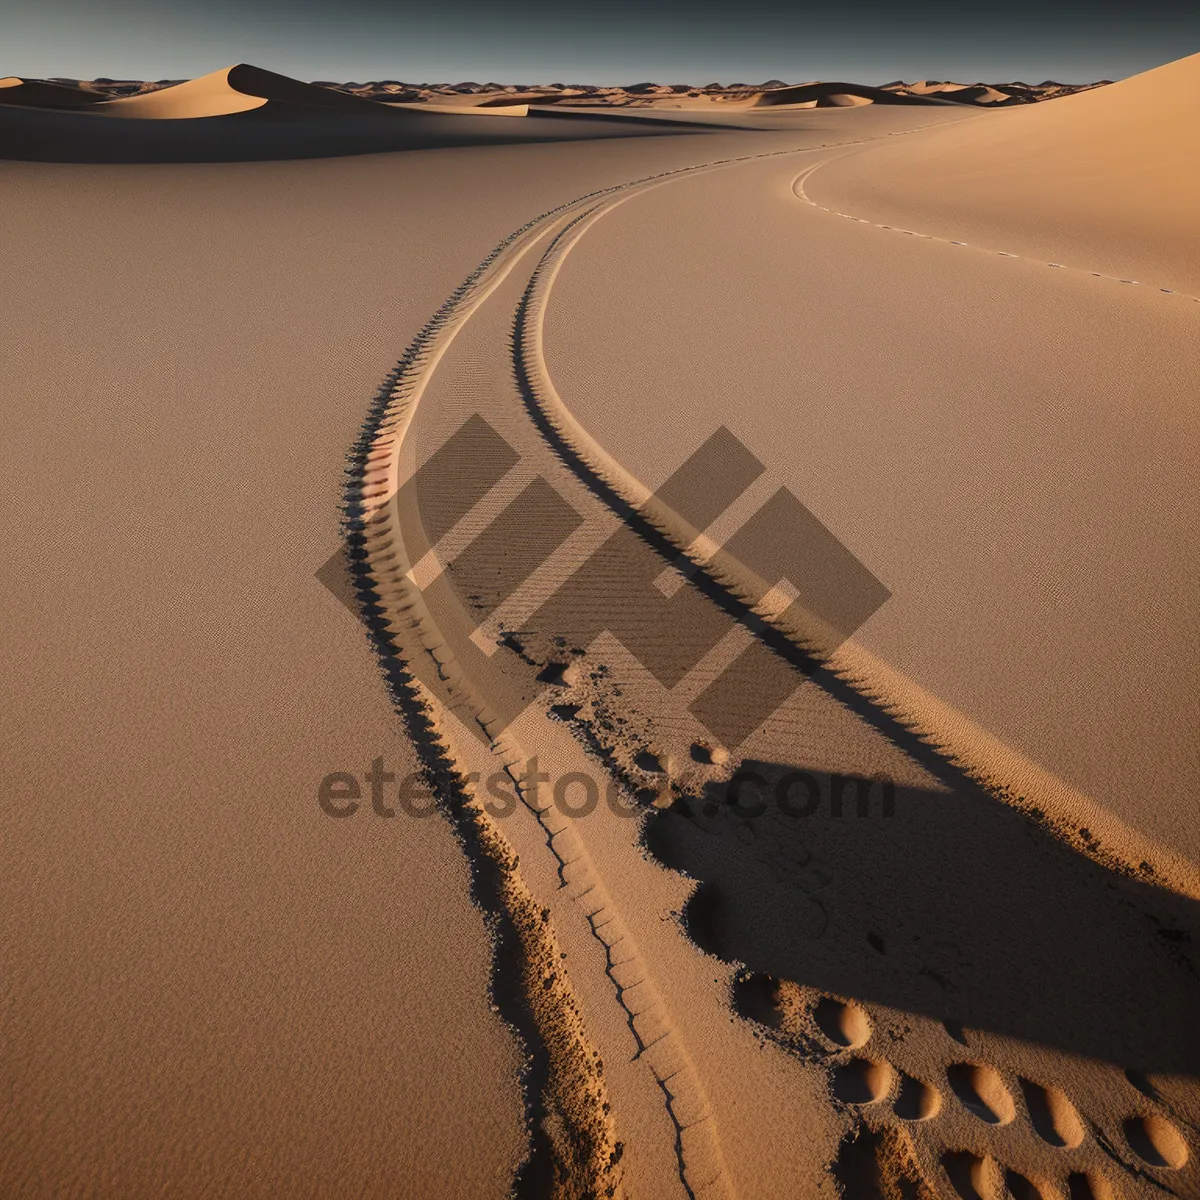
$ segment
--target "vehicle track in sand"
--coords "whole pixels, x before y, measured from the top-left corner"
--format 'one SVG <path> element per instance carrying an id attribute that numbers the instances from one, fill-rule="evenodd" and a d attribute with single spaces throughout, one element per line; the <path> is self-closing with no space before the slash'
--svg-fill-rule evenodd
<path id="1" fill-rule="evenodd" d="M 779 623 L 756 603 L 765 590 L 720 555 L 697 550 L 700 532 L 659 504 L 588 436 L 555 391 L 542 355 L 541 328 L 555 276 L 567 255 L 592 224 L 633 196 L 681 177 L 765 158 L 811 153 L 828 147 L 814 146 L 717 160 L 616 185 L 548 210 L 505 238 L 452 294 L 417 338 L 379 393 L 353 456 L 346 492 L 347 540 L 352 575 L 380 661 L 443 807 L 451 818 L 476 870 L 495 881 L 477 897 L 498 928 L 494 996 L 531 1054 L 525 1082 L 532 1146 L 525 1176 L 545 1179 L 555 1195 L 612 1195 L 620 1191 L 619 1112 L 610 1113 L 604 1078 L 566 971 L 548 969 L 561 956 L 547 909 L 539 914 L 503 831 L 482 805 L 468 778 L 470 757 L 456 742 L 449 713 L 477 729 L 542 829 L 562 886 L 582 909 L 593 937 L 603 946 L 606 974 L 625 1013 L 638 1057 L 649 1065 L 673 1126 L 679 1179 L 687 1196 L 735 1195 L 701 1079 L 619 906 L 609 894 L 579 829 L 549 804 L 541 804 L 522 773 L 527 750 L 476 689 L 412 579 L 415 562 L 406 549 L 394 502 L 402 483 L 402 450 L 417 408 L 437 367 L 466 322 L 543 241 L 549 239 L 526 285 L 514 322 L 512 364 L 529 416 L 557 458 L 600 502 L 671 563 L 689 557 L 696 569 L 692 582 L 792 666 L 800 670 L 932 772 L 955 786 L 997 785 L 995 779 L 970 769 L 930 721 L 911 720 L 894 697 L 873 688 L 870 672 L 825 661 L 807 631 Z M 437 673 L 439 696 L 435 696 L 411 668 L 420 661 Z"/>
<path id="2" fill-rule="evenodd" d="M 794 666 L 810 675 L 901 746 L 913 734 L 937 737 L 940 731 L 906 715 L 904 705 L 871 706 L 870 675 L 855 678 L 836 663 L 808 653 L 812 641 L 803 628 L 777 628 L 778 623 L 755 607 L 754 598 L 766 591 L 766 580 L 747 580 L 745 572 L 702 545 L 701 534 L 660 503 L 588 434 L 555 389 L 543 356 L 542 328 L 554 281 L 568 254 L 593 224 L 616 206 L 611 204 L 585 215 L 563 232 L 547 250 L 527 290 L 519 312 L 515 344 L 519 379 L 530 416 L 564 463 L 615 513 L 661 553 L 665 564 L 690 559 L 689 580 L 747 625 L 758 619 L 760 636 Z M 1030 1195 L 1058 1196 L 1062 1187 L 1073 1196 L 1107 1195 L 1107 1169 L 1122 1172 L 1128 1185 L 1170 1195 L 1186 1195 L 1188 1180 L 1179 1185 L 1171 1176 L 1188 1163 L 1188 1149 L 1179 1129 L 1188 1127 L 1185 1117 L 1155 1093 L 1152 1097 L 1163 1111 L 1127 1122 L 1126 1145 L 1091 1121 L 1086 1124 L 1092 1140 L 1080 1148 L 1083 1132 L 1063 1134 L 1050 1119 L 1060 1108 L 1069 1115 L 1074 1110 L 1063 1094 L 1026 1080 L 1006 1058 L 1007 1050 L 998 1043 L 990 1050 L 1010 1077 L 1010 1087 L 1026 1095 L 1028 1116 L 1022 1111 L 1014 1128 L 1029 1133 L 1030 1149 L 1020 1151 L 1036 1163 L 1038 1146 L 1051 1146 L 1036 1188 L 1015 1168 L 981 1150 L 982 1158 L 939 1142 L 940 1129 L 932 1128 L 914 1143 L 903 1123 L 935 1115 L 941 1099 L 916 1118 L 905 1111 L 908 1095 L 896 1096 L 891 1077 L 866 1097 L 851 1097 L 849 1108 L 894 1099 L 900 1126 L 873 1119 L 866 1134 L 858 1131 L 844 1144 L 850 1176 L 839 1175 L 849 1197 L 875 1196 L 874 1184 L 863 1178 L 876 1170 L 883 1179 L 891 1172 L 909 1187 L 940 1180 L 965 1196 L 959 1176 L 987 1176 L 980 1188 L 992 1187 L 990 1173 L 1001 1172 L 1012 1189 L 1027 1188 Z M 957 790 L 973 791 L 981 784 L 995 797 L 1025 808 L 1029 802 L 1004 791 L 1003 780 L 980 768 L 970 752 L 958 754 L 953 739 L 938 739 L 948 751 L 940 754 L 920 744 L 913 756 Z M 1118 859 L 1093 843 L 1072 837 L 1075 832 L 1065 820 L 1055 832 L 1104 866 L 1137 877 L 1137 858 Z M 1120 1067 L 1069 1065 L 1084 1087 L 1103 1095 L 1120 1073 Z M 782 1018 L 772 1010 L 764 1016 L 746 1013 L 771 1031 L 768 1035 L 810 1062 L 814 1056 L 804 1041 L 816 1031 L 807 1032 L 794 1046 L 776 1032 Z M 846 1057 L 830 1068 L 834 1096 L 842 1078 L 857 1068 L 887 1069 L 865 1059 Z M 955 1054 L 962 1055 L 962 1047 L 951 1034 L 946 1048 L 948 1091 L 955 1092 Z M 809 1005 L 853 1006 L 854 1000 L 819 996 L 792 1004 L 798 1012 Z M 857 1151 L 865 1154 L 868 1142 L 879 1165 L 866 1172 L 849 1161 Z M 1175 1157 L 1137 1131 L 1148 1122 L 1157 1128 L 1164 1144 L 1170 1140 Z M 1187 894 L 1188 868 L 1169 861 L 1181 893 Z M 753 985 L 801 991 L 799 984 L 757 979 Z M 886 1064 L 888 1051 L 877 1041 L 871 1051 Z M 961 1103 L 977 1115 L 981 1106 L 969 1097 Z M 1059 1148 L 1073 1152 L 1057 1163 L 1050 1162 Z M 846 683 L 863 688 L 857 696 L 846 697 Z M 1007 1119 L 988 1114 L 978 1119 L 1003 1124 Z M 891 681 L 891 695 L 902 694 Z M 806 172 L 792 184 L 796 191 Z M 914 1082 L 900 1074 L 902 1084 Z M 1048 791 L 1059 785 L 1050 779 Z M 773 631 L 785 636 L 775 641 Z"/>
<path id="3" fill-rule="evenodd" d="M 607 970 L 641 1056 L 651 1068 L 674 1128 L 679 1178 L 687 1196 L 732 1196 L 719 1141 L 685 1047 L 676 1038 L 650 973 L 571 823 L 547 805 L 538 807 L 520 774 L 527 755 L 460 670 L 410 575 L 416 564 L 405 548 L 394 500 L 400 490 L 401 448 L 427 384 L 462 327 L 540 239 L 559 223 L 593 215 L 602 197 L 622 198 L 675 176 L 731 165 L 738 159 L 717 161 L 619 185 L 549 210 L 505 238 L 436 312 L 382 388 L 353 455 L 346 492 L 348 558 L 356 590 L 393 695 L 420 750 L 430 780 L 479 871 L 502 881 L 492 888 L 491 916 L 501 933 L 507 925 L 519 960 L 508 979 L 493 982 L 497 1000 L 510 993 L 501 1011 L 525 1042 L 531 1059 L 525 1082 L 532 1148 L 524 1173 L 550 1179 L 555 1195 L 612 1195 L 619 1189 L 619 1152 L 604 1086 L 564 971 L 542 976 L 545 993 L 533 982 L 532 964 L 558 961 L 559 951 L 546 919 L 532 920 L 529 897 L 503 832 L 474 795 L 461 751 L 455 749 L 444 713 L 446 707 L 483 732 L 497 761 L 540 822 L 564 887 L 571 888 L 605 954 Z M 407 667 L 421 657 L 434 664 L 443 697 L 437 700 Z M 551 1129 L 547 1151 L 554 1169 L 537 1160 L 538 1129 L 557 1116 L 558 1134 Z"/>
<path id="4" fill-rule="evenodd" d="M 773 586 L 703 539 L 703 533 L 669 510 L 590 436 L 560 397 L 548 372 L 542 346 L 542 328 L 554 281 L 565 260 L 591 226 L 616 207 L 619 200 L 603 204 L 579 220 L 546 251 L 521 305 L 515 350 L 519 380 L 530 415 L 563 463 L 612 511 L 670 563 L 688 562 L 691 582 L 778 655 L 814 681 L 950 787 L 977 788 L 1028 813 L 1044 813 L 1054 834 L 1080 853 L 1123 875 L 1151 880 L 1194 899 L 1200 897 L 1200 884 L 1190 861 L 1127 824 L 1066 782 L 850 639 L 844 641 L 794 609 L 780 615 L 761 605 Z M 797 176 L 791 190 L 815 209 L 820 209 L 795 189 L 821 162 Z"/>

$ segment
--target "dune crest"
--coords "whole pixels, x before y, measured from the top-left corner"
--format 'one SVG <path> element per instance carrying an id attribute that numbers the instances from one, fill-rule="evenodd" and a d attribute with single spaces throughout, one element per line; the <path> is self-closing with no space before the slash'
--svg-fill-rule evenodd
<path id="1" fill-rule="evenodd" d="M 915 96 L 847 82 L 814 82 L 788 87 L 782 87 L 759 93 L 752 102 L 753 108 L 836 107 L 855 107 L 872 103 L 922 105 L 927 104 L 942 104 L 941 100 L 931 97 Z"/>
<path id="2" fill-rule="evenodd" d="M 379 106 L 346 93 L 323 88 L 241 62 L 202 77 L 153 92 L 107 101 L 100 110 L 104 115 L 148 119 L 189 119 L 227 115 L 272 106 L 286 105 L 364 113 L 378 110 Z"/>
<path id="3" fill-rule="evenodd" d="M 821 204 L 864 217 L 1053 262 L 1061 262 L 1190 294 L 1200 294 L 1200 244 L 1196 236 L 1196 215 L 1200 210 L 1200 158 L 1193 149 L 1200 116 L 1200 53 L 1113 84 L 1062 97 L 1049 104 L 1021 104 L 965 126 L 950 126 L 930 131 L 909 147 L 882 146 L 868 158 L 847 161 L 818 174 L 809 193 Z"/>

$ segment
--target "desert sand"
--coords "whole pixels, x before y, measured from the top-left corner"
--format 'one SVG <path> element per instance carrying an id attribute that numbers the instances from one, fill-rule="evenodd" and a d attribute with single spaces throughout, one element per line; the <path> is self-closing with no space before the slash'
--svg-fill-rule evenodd
<path id="1" fill-rule="evenodd" d="M 13 1196 L 765 1196 L 1076 1200 L 1200 1195 L 1198 993 L 1195 333 L 1200 285 L 1191 129 L 1200 58 L 1107 87 L 1014 106 L 838 83 L 767 88 L 723 100 L 632 88 L 608 105 L 493 91 L 490 113 L 440 93 L 382 101 L 244 66 L 68 112 L 0 96 L 10 306 L 0 370 L 6 409 L 5 763 L 19 790 L 4 832 L 3 1189 Z M 357 799 L 322 805 L 322 781 L 356 776 Z M 406 776 L 431 809 L 411 816 Z"/>

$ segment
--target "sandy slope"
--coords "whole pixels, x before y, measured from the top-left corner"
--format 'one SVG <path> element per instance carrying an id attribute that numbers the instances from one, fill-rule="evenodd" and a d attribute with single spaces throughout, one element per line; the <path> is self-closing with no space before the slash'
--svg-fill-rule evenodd
<path id="1" fill-rule="evenodd" d="M 996 113 L 985 123 L 940 131 L 916 145 L 890 149 L 817 174 L 808 192 L 822 203 L 888 223 L 1124 277 L 1200 295 L 1200 240 L 1196 215 L 1200 208 L 1200 152 L 1196 150 L 1195 129 L 1200 117 L 1200 55 L 1195 55 L 1114 84 L 1050 102 Z"/>
<path id="2" fill-rule="evenodd" d="M 1196 463 L 1190 424 L 1194 382 L 1178 357 L 1196 320 L 1190 300 L 865 226 L 797 204 L 785 173 L 764 167 L 757 195 L 740 182 L 682 183 L 602 225 L 566 270 L 550 333 L 552 368 L 590 429 L 652 483 L 711 429 L 725 422 L 844 540 L 894 594 L 860 634 L 870 651 L 1000 740 L 1154 838 L 1198 861 L 1193 671 L 1195 558 L 1191 547 Z M 645 298 L 637 310 L 595 307 L 603 282 Z M 715 246 L 699 256 L 692 230 L 708 227 L 721 211 L 735 212 Z M 677 232 L 644 254 L 650 232 L 669 223 Z M 606 334 L 594 341 L 571 336 L 599 320 Z M 610 341 L 626 348 L 614 361 L 599 348 Z M 654 430 L 625 423 L 631 408 Z M 733 348 L 763 347 L 748 361 Z"/>
<path id="3" fill-rule="evenodd" d="M 247 64 L 236 64 L 199 78 L 146 94 L 109 100 L 100 111 L 103 115 L 141 119 L 190 119 L 219 116 L 256 109 L 268 104 L 301 106 L 339 111 L 367 113 L 374 107 L 371 103 L 345 93 L 318 87 Z"/>
<path id="4" fill-rule="evenodd" d="M 794 440 L 784 436 L 773 456 L 862 553 L 874 546 L 883 556 L 868 560 L 896 595 L 863 632 L 872 650 L 1011 746 L 1157 839 L 1197 861 L 1193 676 L 1195 559 L 1188 532 L 1195 515 L 1191 375 L 1180 358 L 1196 316 L 1185 297 L 852 221 L 794 202 L 792 184 L 766 166 L 760 192 L 749 198 L 732 183 L 684 184 L 625 210 L 573 260 L 563 283 L 557 368 L 621 459 L 656 471 L 652 437 L 639 451 L 619 417 L 649 388 L 664 399 L 644 412 L 666 432 L 685 403 L 696 419 L 671 439 L 680 447 L 722 419 L 764 446 L 755 422 L 781 419 L 806 446 L 799 465 L 784 467 Z M 817 199 L 837 187 L 852 215 L 851 180 L 882 178 L 900 157 L 925 165 L 933 148 L 1010 120 L 1006 113 L 889 142 L 816 167 L 798 190 Z M 567 330 L 585 328 L 601 275 L 646 298 L 645 310 L 610 309 L 603 320 L 626 356 L 605 363 L 581 340 L 577 359 Z M 1133 222 L 1101 252 L 1138 262 L 1158 240 L 1158 227 Z M 703 258 L 687 231 L 711 221 L 722 206 L 739 215 Z M 795 332 L 754 359 L 701 349 L 718 329 L 729 346 L 769 346 L 780 324 Z M 644 259 L 647 230 L 668 220 L 680 231 Z M 1114 88 L 1062 102 L 1081 112 L 1118 94 Z M 1175 195 L 1147 188 L 1146 213 L 1174 206 Z M 1052 104 L 1023 114 L 1058 129 L 1061 118 Z M 997 195 L 1006 177 L 998 166 L 986 189 Z M 1178 192 L 1191 187 L 1184 154 Z M 909 230 L 939 224 L 914 218 Z"/>

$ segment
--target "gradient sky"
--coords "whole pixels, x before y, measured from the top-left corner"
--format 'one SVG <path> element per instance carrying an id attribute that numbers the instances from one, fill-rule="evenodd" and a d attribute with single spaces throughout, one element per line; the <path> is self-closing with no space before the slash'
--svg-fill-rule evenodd
<path id="1" fill-rule="evenodd" d="M 972 3 L 775 0 L 673 3 L 668 0 L 491 0 L 180 0 L 0 0 L 0 74 L 151 79 L 192 77 L 241 60 L 305 79 L 357 80 L 634 83 L 643 80 L 696 83 L 828 80 L 880 83 L 899 78 L 1040 82 L 1047 77 L 1069 82 L 1128 76 L 1200 50 L 1200 0 L 1116 4 L 1109 0 L 976 0 Z"/>

